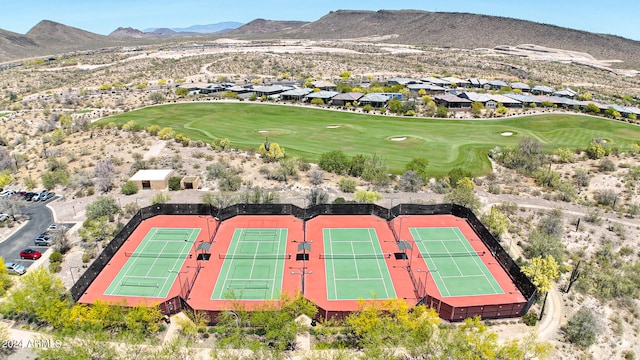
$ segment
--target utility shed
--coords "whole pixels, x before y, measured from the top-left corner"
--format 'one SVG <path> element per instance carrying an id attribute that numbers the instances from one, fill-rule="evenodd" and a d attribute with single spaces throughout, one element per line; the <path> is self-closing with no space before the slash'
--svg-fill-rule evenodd
<path id="1" fill-rule="evenodd" d="M 148 189 L 149 190 L 162 190 L 168 188 L 168 182 L 170 177 L 175 176 L 175 171 L 172 169 L 154 169 L 152 170 L 140 170 L 129 179 L 129 180 L 134 182 L 140 190 Z"/>

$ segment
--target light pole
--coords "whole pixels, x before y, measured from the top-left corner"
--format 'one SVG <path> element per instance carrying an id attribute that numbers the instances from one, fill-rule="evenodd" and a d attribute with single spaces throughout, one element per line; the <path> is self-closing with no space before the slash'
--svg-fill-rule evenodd
<path id="1" fill-rule="evenodd" d="M 429 272 L 430 273 L 439 271 L 437 269 L 429 270 L 425 270 L 417 269 L 416 271 L 419 273 L 425 273 L 424 291 L 425 295 L 423 296 L 427 296 L 427 284 Z"/>
<path id="2" fill-rule="evenodd" d="M 179 295 L 182 296 L 182 292 L 183 288 L 180 274 L 182 273 L 184 274 L 188 273 L 188 269 L 187 269 L 183 272 L 178 271 L 170 269 L 169 268 L 168 273 L 176 273 L 178 276 L 179 285 L 180 289 Z"/>
<path id="3" fill-rule="evenodd" d="M 305 267 L 299 269 L 299 272 L 291 271 L 290 273 L 293 275 L 300 275 L 301 277 L 301 287 L 302 295 L 304 295 L 305 291 L 305 275 L 314 273 L 311 271 L 307 271 Z"/>
<path id="4" fill-rule="evenodd" d="M 208 242 L 211 242 L 211 236 L 209 222 L 209 216 L 205 215 L 199 215 L 200 218 L 204 218 L 206 220 L 207 228 L 208 238 Z"/>
<path id="5" fill-rule="evenodd" d="M 79 267 L 77 266 L 71 266 L 70 269 L 69 269 L 73 284 L 75 284 L 75 281 L 76 283 L 73 273 L 73 271 L 71 270 L 75 269 L 79 269 Z"/>

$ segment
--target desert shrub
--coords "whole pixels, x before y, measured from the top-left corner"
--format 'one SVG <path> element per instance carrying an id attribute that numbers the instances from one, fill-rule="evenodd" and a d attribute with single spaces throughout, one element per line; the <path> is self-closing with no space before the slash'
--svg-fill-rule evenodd
<path id="1" fill-rule="evenodd" d="M 339 150 L 334 150 L 320 155 L 320 159 L 318 164 L 320 168 L 326 171 L 337 174 L 344 174 L 349 169 L 350 165 L 350 161 L 346 154 Z"/>
<path id="2" fill-rule="evenodd" d="M 151 204 L 153 205 L 167 203 L 170 199 L 170 198 L 169 194 L 166 194 L 162 192 L 160 192 L 156 194 L 151 198 Z"/>
<path id="3" fill-rule="evenodd" d="M 568 341 L 584 348 L 588 347 L 595 343 L 597 334 L 600 332 L 601 327 L 599 323 L 599 318 L 593 309 L 583 308 L 570 318 L 568 322 L 563 328 Z"/>
<path id="4" fill-rule="evenodd" d="M 329 199 L 329 194 L 325 191 L 321 189 L 317 188 L 312 188 L 306 197 L 308 206 L 312 206 L 317 205 L 324 204 L 328 203 Z"/>
<path id="5" fill-rule="evenodd" d="M 121 189 L 121 193 L 125 195 L 132 195 L 137 193 L 138 192 L 138 188 L 135 182 L 131 181 L 127 181 L 122 185 Z"/>
<path id="6" fill-rule="evenodd" d="M 618 195 L 613 189 L 603 189 L 605 190 L 601 190 L 594 193 L 594 200 L 600 205 L 609 206 L 613 206 L 615 203 L 617 199 Z"/>
<path id="7" fill-rule="evenodd" d="M 538 320 L 538 315 L 536 312 L 532 311 L 530 311 L 522 317 L 523 322 L 528 326 L 535 326 Z"/>
<path id="8" fill-rule="evenodd" d="M 383 197 L 381 194 L 375 191 L 362 190 L 358 190 L 354 195 L 354 201 L 355 201 L 359 203 L 373 203 L 377 201 L 382 199 Z"/>
<path id="9" fill-rule="evenodd" d="M 52 262 L 61 262 L 63 257 L 62 254 L 62 253 L 56 251 L 50 254 L 49 261 Z"/>
<path id="10" fill-rule="evenodd" d="M 423 183 L 422 177 L 414 170 L 409 170 L 400 176 L 398 184 L 399 188 L 403 191 L 411 192 L 415 192 L 419 191 L 422 187 Z"/>
<path id="11" fill-rule="evenodd" d="M 601 160 L 599 165 L 598 167 L 601 172 L 609 172 L 614 171 L 616 167 L 614 162 L 610 159 L 609 158 L 605 158 Z"/>
<path id="12" fill-rule="evenodd" d="M 354 179 L 348 178 L 344 178 L 344 177 L 339 180 L 339 186 L 340 190 L 346 193 L 351 193 L 355 192 L 357 184 L 356 180 Z"/>
<path id="13" fill-rule="evenodd" d="M 320 170 L 312 170 L 307 173 L 307 175 L 309 178 L 310 183 L 315 186 L 322 184 L 324 180 L 324 171 Z"/>

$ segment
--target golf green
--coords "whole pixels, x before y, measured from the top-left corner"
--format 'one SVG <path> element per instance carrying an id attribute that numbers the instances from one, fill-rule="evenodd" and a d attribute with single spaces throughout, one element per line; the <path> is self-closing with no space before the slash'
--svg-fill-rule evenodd
<path id="1" fill-rule="evenodd" d="M 339 149 L 349 155 L 378 153 L 394 172 L 400 173 L 412 158 L 423 157 L 429 160 L 429 170 L 432 175 L 443 174 L 456 167 L 461 167 L 477 175 L 487 173 L 492 168 L 486 154 L 496 146 L 516 146 L 523 137 L 535 138 L 542 142 L 545 149 L 550 150 L 561 147 L 571 149 L 586 148 L 593 138 L 604 138 L 610 146 L 625 150 L 633 143 L 640 143 L 640 127 L 627 123 L 582 115 L 548 114 L 500 119 L 463 120 L 433 119 L 359 114 L 351 112 L 331 111 L 307 107 L 251 103 L 207 102 L 203 103 L 175 104 L 150 107 L 103 119 L 98 123 L 104 125 L 112 122 L 119 126 L 132 120 L 141 129 L 155 124 L 162 128 L 169 127 L 193 140 L 211 141 L 215 139 L 226 138 L 230 139 L 232 147 L 257 150 L 266 137 L 273 143 L 277 143 L 284 148 L 287 156 L 296 156 L 316 163 L 322 153 Z"/>

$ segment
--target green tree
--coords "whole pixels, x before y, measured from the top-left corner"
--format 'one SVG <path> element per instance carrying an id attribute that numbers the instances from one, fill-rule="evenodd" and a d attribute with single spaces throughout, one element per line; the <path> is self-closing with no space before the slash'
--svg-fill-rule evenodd
<path id="1" fill-rule="evenodd" d="M 34 314 L 38 320 L 48 323 L 55 327 L 59 327 L 64 319 L 61 315 L 71 306 L 71 302 L 65 294 L 66 290 L 62 282 L 62 280 L 41 266 L 40 268 L 30 269 L 20 280 L 21 286 L 10 294 L 6 300 L 2 305 L 2 311 L 5 313 L 10 312 L 26 318 Z"/>
<path id="2" fill-rule="evenodd" d="M 592 140 L 590 144 L 587 148 L 586 151 L 587 156 L 591 159 L 599 159 L 609 154 L 606 144 L 602 139 L 598 138 Z"/>
<path id="3" fill-rule="evenodd" d="M 597 315 L 592 309 L 586 308 L 581 308 L 577 313 L 570 318 L 568 322 L 563 328 L 568 340 L 572 343 L 576 344 L 584 348 L 586 348 L 594 344 L 597 338 L 597 334 L 601 333 L 602 326 L 600 325 L 601 317 Z"/>
<path id="4" fill-rule="evenodd" d="M 89 220 L 93 220 L 97 219 L 101 217 L 107 217 L 109 221 L 113 221 L 115 214 L 120 212 L 121 209 L 115 199 L 109 196 L 100 196 L 93 202 L 86 207 L 86 218 Z"/>
<path id="5" fill-rule="evenodd" d="M 429 163 L 428 159 L 424 158 L 413 158 L 405 167 L 406 170 L 415 171 L 422 179 L 423 183 L 427 183 L 429 179 L 428 172 L 427 168 L 428 168 Z"/>
<path id="6" fill-rule="evenodd" d="M 503 234 L 507 232 L 510 223 L 506 215 L 496 206 L 492 206 L 490 212 L 482 217 L 482 222 L 485 224 L 492 234 L 498 238 L 501 238 Z"/>
<path id="7" fill-rule="evenodd" d="M 529 236 L 529 240 L 527 245 L 524 248 L 525 255 L 530 258 L 545 258 L 550 255 L 555 261 L 559 265 L 563 264 L 565 256 L 566 248 L 560 238 L 539 230 L 534 230 Z"/>
<path id="8" fill-rule="evenodd" d="M 278 161 L 285 157 L 285 152 L 284 148 L 281 148 L 278 143 L 270 143 L 266 142 L 261 144 L 259 148 L 259 152 L 262 157 L 263 161 L 267 162 L 271 162 Z M 268 150 L 266 149 L 268 145 Z"/>
<path id="9" fill-rule="evenodd" d="M 138 188 L 135 182 L 131 181 L 127 181 L 122 185 L 121 189 L 121 193 L 125 195 L 132 195 L 137 193 L 138 192 Z"/>
<path id="10" fill-rule="evenodd" d="M 183 97 L 188 95 L 189 94 L 189 90 L 188 89 L 183 87 L 180 87 L 175 90 L 175 94 L 180 97 Z"/>
<path id="11" fill-rule="evenodd" d="M 480 200 L 475 196 L 474 191 L 474 185 L 471 179 L 465 177 L 457 182 L 456 186 L 449 193 L 444 196 L 444 201 L 447 202 L 467 207 L 468 208 L 475 212 L 480 208 Z"/>
<path id="12" fill-rule="evenodd" d="M 0 171 L 0 188 L 2 188 L 12 183 L 13 183 L 14 180 L 9 169 L 6 170 Z"/>
<path id="13" fill-rule="evenodd" d="M 168 187 L 170 191 L 177 191 L 182 189 L 181 184 L 182 177 L 170 177 L 168 183 Z"/>
<path id="14" fill-rule="evenodd" d="M 545 257 L 538 256 L 531 259 L 530 263 L 526 264 L 521 268 L 523 273 L 529 277 L 540 293 L 547 293 L 551 288 L 560 275 L 559 266 L 555 259 L 550 254 Z"/>
<path id="15" fill-rule="evenodd" d="M 318 98 L 313 98 L 310 102 L 311 105 L 323 105 L 325 104 L 323 100 L 324 99 Z"/>
<path id="16" fill-rule="evenodd" d="M 68 182 L 70 177 L 69 172 L 65 169 L 57 169 L 55 170 L 51 170 L 44 172 L 41 176 L 42 185 L 47 189 L 53 189 L 57 185 L 66 185 Z"/>
<path id="17" fill-rule="evenodd" d="M 438 106 L 436 110 L 436 117 L 441 118 L 447 118 L 449 114 L 449 110 L 445 107 L 443 106 Z"/>
<path id="18" fill-rule="evenodd" d="M 367 104 L 363 106 L 363 111 L 366 113 L 368 113 L 375 110 L 375 109 L 372 105 L 368 104 Z"/>
<path id="19" fill-rule="evenodd" d="M 458 186 L 458 182 L 464 178 L 471 178 L 471 173 L 461 168 L 457 167 L 449 171 L 447 175 L 448 175 L 449 181 L 452 187 L 454 187 L 454 188 Z"/>
<path id="20" fill-rule="evenodd" d="M 474 117 L 480 117 L 484 108 L 484 105 L 480 102 L 479 102 L 475 101 L 477 102 L 472 102 L 471 107 L 471 112 Z"/>
<path id="21" fill-rule="evenodd" d="M 397 99 L 393 99 L 388 102 L 388 107 L 389 111 L 390 111 L 397 114 L 398 113 L 402 113 L 403 111 L 403 105 L 401 101 Z"/>
<path id="22" fill-rule="evenodd" d="M 332 150 L 334 151 L 327 152 L 320 155 L 319 164 L 320 168 L 328 172 L 339 174 L 345 174 L 350 165 L 350 161 L 346 154 L 339 150 Z"/>
<path id="23" fill-rule="evenodd" d="M 344 81 L 348 81 L 350 79 L 351 75 L 349 71 L 345 71 L 341 73 L 340 72 L 339 77 Z"/>
<path id="24" fill-rule="evenodd" d="M 155 104 L 157 104 L 162 102 L 165 100 L 165 96 L 160 92 L 151 92 L 148 97 L 150 101 L 151 101 Z"/>
<path id="25" fill-rule="evenodd" d="M 598 106 L 593 103 L 590 103 L 586 105 L 585 110 L 590 113 L 596 114 L 600 113 L 600 110 Z"/>

